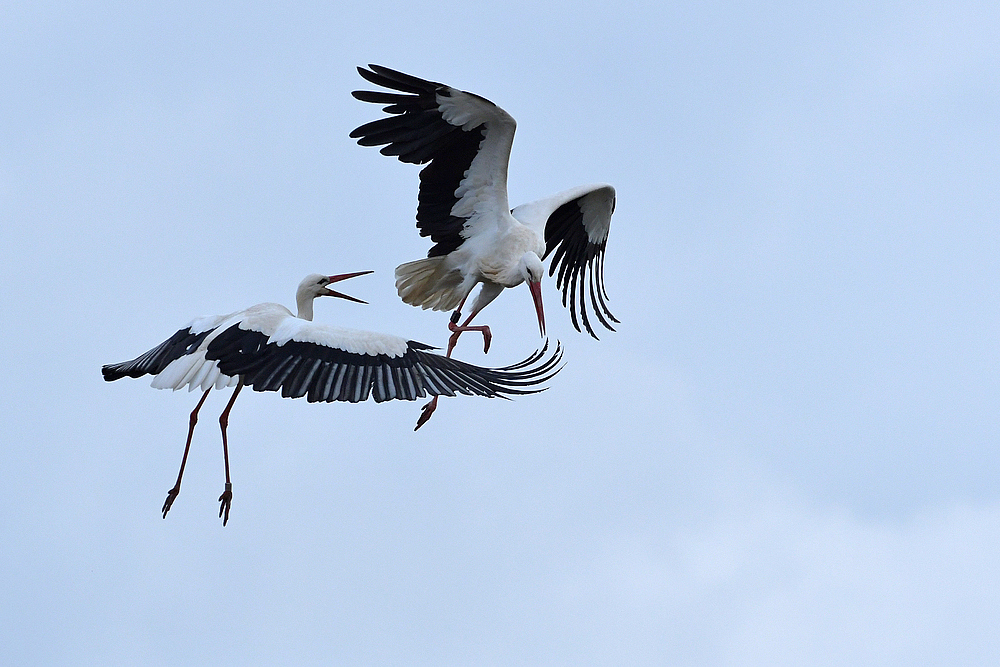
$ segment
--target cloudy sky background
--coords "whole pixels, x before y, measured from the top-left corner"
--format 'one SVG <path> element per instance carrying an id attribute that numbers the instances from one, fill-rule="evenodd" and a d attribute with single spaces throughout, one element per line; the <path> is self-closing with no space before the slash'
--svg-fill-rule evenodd
<path id="1" fill-rule="evenodd" d="M 512 2 L 479 6 L 375 1 L 347 8 L 320 3 L 6 3 L 0 25 L 0 199 L 6 341 L 2 377 L 4 463 L 0 475 L 0 662 L 5 664 L 844 665 L 996 664 L 1000 618 L 1000 319 L 1000 197 L 1000 11 L 994 2 L 604 4 Z M 247 391 L 236 404 L 229 429 L 235 501 L 227 528 L 216 516 L 224 479 L 217 419 L 227 396 L 212 394 L 202 413 L 180 497 L 165 521 L 158 511 L 175 475 L 195 394 L 152 391 L 145 380 L 103 383 L 100 364 L 134 358 L 198 315 L 228 312 L 265 300 L 292 304 L 294 287 L 307 272 L 377 271 L 344 288 L 371 305 L 319 302 L 316 319 L 444 344 L 447 316 L 404 306 L 391 286 L 394 265 L 423 256 L 429 246 L 413 229 L 418 170 L 354 145 L 347 133 L 378 113 L 348 94 L 364 84 L 354 66 L 375 62 L 482 94 L 519 120 L 509 180 L 512 203 L 527 201 L 582 183 L 607 181 L 619 189 L 604 275 L 620 328 L 596 341 L 574 332 L 550 280 L 544 285 L 549 333 L 566 345 L 566 367 L 544 394 L 511 401 L 446 399 L 429 425 L 413 434 L 420 403 L 314 405 Z M 456 354 L 475 363 L 506 366 L 540 344 L 527 291 L 505 293 L 482 316 L 496 336 L 488 356 L 470 336 Z"/>

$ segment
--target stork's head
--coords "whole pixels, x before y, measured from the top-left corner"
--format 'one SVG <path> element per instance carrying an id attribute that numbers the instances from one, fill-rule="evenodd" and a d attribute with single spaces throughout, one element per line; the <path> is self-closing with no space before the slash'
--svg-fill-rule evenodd
<path id="1" fill-rule="evenodd" d="M 519 262 L 519 270 L 530 291 L 537 315 L 541 335 L 545 337 L 545 326 L 541 290 L 541 281 L 544 274 L 544 267 L 538 255 L 534 252 L 528 251 L 522 256 Z"/>
<path id="2" fill-rule="evenodd" d="M 330 284 L 358 276 L 372 273 L 372 270 L 328 276 L 320 274 L 310 274 L 299 284 L 296 295 L 296 300 L 300 318 L 312 320 L 312 302 L 316 297 L 325 296 L 332 296 L 364 304 L 368 302 L 341 293 L 328 288 Z"/>

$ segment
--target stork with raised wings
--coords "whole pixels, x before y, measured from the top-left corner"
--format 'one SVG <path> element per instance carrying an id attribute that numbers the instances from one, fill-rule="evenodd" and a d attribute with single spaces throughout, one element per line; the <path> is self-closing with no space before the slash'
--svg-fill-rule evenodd
<path id="1" fill-rule="evenodd" d="M 380 152 L 407 163 L 428 164 L 421 172 L 416 220 L 420 236 L 430 236 L 434 243 L 426 259 L 401 264 L 396 270 L 397 293 L 408 304 L 436 310 L 455 310 L 449 327 L 454 333 L 449 349 L 463 330 L 483 330 L 486 348 L 490 339 L 487 327 L 469 327 L 471 320 L 505 288 L 528 282 L 542 336 L 545 328 L 540 289 L 544 259 L 552 256 L 548 275 L 558 274 L 556 281 L 577 331 L 581 325 L 596 339 L 587 310 L 587 296 L 600 323 L 611 331 L 616 320 L 605 303 L 607 296 L 603 282 L 603 258 L 615 201 L 614 187 L 605 184 L 581 186 L 510 210 L 507 192 L 507 169 L 516 126 L 514 119 L 498 106 L 479 96 L 374 64 L 357 70 L 369 82 L 399 92 L 355 91 L 352 95 L 359 100 L 386 105 L 383 110 L 390 116 L 360 126 L 349 134 L 364 146 L 384 146 Z M 463 304 L 476 284 L 483 284 L 465 323 L 457 324 Z"/>
<path id="2" fill-rule="evenodd" d="M 599 322 L 610 331 L 617 320 L 607 307 L 603 276 L 604 253 L 615 202 L 615 188 L 605 184 L 581 186 L 510 210 L 507 191 L 507 170 L 516 124 L 508 113 L 483 97 L 377 65 L 357 69 L 365 80 L 392 91 L 354 91 L 353 96 L 362 101 L 386 105 L 383 110 L 390 116 L 359 126 L 349 134 L 364 146 L 383 146 L 380 152 L 406 163 L 427 164 L 420 173 L 416 223 L 421 236 L 429 236 L 434 243 L 426 258 L 398 265 L 395 272 L 397 292 L 406 304 L 442 311 L 452 310 L 448 353 L 449 357 L 462 331 L 476 330 L 483 333 L 485 352 L 490 348 L 491 334 L 488 326 L 471 326 L 472 319 L 505 289 L 526 282 L 533 300 L 541 336 L 546 334 L 540 282 L 544 272 L 542 261 L 550 257 L 549 276 L 559 272 L 556 281 L 575 328 L 597 338 L 588 315 L 588 299 Z M 482 284 L 468 317 L 460 324 L 462 308 L 475 285 Z M 436 408 L 436 398 L 426 406 L 419 426 Z"/>
<path id="3" fill-rule="evenodd" d="M 264 303 L 227 315 L 195 319 L 161 344 L 133 360 L 101 367 L 105 381 L 153 375 L 153 388 L 198 389 L 204 392 L 190 416 L 187 439 L 176 483 L 169 491 L 161 509 L 164 519 L 178 495 L 198 414 L 212 388 L 236 387 L 220 418 L 225 466 L 225 492 L 218 498 L 224 526 L 228 521 L 232 497 L 227 436 L 228 417 L 243 385 L 258 391 L 280 391 L 285 398 L 306 397 L 309 402 L 360 401 L 414 400 L 428 396 L 478 395 L 491 398 L 534 393 L 543 390 L 537 387 L 560 371 L 561 346 L 547 357 L 547 345 L 520 363 L 498 369 L 483 368 L 430 352 L 432 346 L 394 336 L 313 323 L 313 300 L 320 296 L 333 296 L 361 303 L 365 302 L 330 289 L 329 285 L 370 271 L 328 276 L 313 274 L 303 280 L 296 291 L 297 316 L 280 304 Z"/>

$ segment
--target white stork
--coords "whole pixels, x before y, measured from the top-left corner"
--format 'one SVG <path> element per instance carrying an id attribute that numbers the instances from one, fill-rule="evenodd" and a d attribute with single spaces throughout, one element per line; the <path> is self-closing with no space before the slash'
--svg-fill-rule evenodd
<path id="1" fill-rule="evenodd" d="M 441 311 L 454 310 L 449 323 L 449 357 L 462 331 L 481 330 L 487 352 L 492 338 L 489 326 L 469 326 L 474 317 L 505 289 L 526 282 L 533 299 L 541 336 L 546 335 L 540 283 L 544 272 L 542 261 L 552 255 L 548 275 L 554 275 L 575 328 L 581 332 L 580 322 L 596 340 L 587 310 L 588 296 L 600 324 L 613 331 L 610 321 L 618 322 L 607 307 L 603 276 L 603 258 L 615 201 L 615 188 L 605 184 L 580 186 L 510 210 L 507 191 L 507 170 L 516 124 L 508 113 L 483 97 L 373 64 L 357 70 L 369 82 L 397 92 L 355 91 L 352 96 L 362 101 L 387 105 L 382 110 L 391 115 L 360 126 L 349 134 L 364 146 L 384 146 L 380 152 L 407 163 L 428 164 L 421 170 L 416 223 L 421 236 L 430 236 L 434 243 L 427 258 L 401 264 L 394 270 L 398 295 L 408 304 Z M 468 318 L 459 326 L 464 303 L 477 283 L 482 285 Z M 423 422 L 435 410 L 435 398 L 424 409 Z"/>
<path id="2" fill-rule="evenodd" d="M 488 327 L 468 327 L 469 322 L 504 289 L 527 282 L 534 301 L 541 335 L 545 333 L 540 287 L 544 260 L 553 255 L 548 275 L 560 271 L 555 283 L 563 293 L 563 306 L 568 306 L 574 326 L 580 332 L 580 319 L 588 332 L 597 339 L 588 315 L 585 286 L 589 286 L 589 299 L 602 326 L 614 330 L 609 321 L 618 322 L 607 308 L 603 277 L 603 257 L 615 200 L 614 187 L 604 184 L 580 186 L 510 210 L 507 193 L 507 170 L 516 123 L 504 110 L 480 96 L 372 64 L 369 69 L 357 68 L 362 77 L 374 84 L 400 92 L 356 91 L 351 94 L 359 100 L 388 105 L 384 109 L 390 116 L 360 126 L 349 134 L 364 146 L 384 146 L 380 152 L 408 163 L 429 164 L 421 170 L 416 221 L 421 236 L 430 236 L 434 244 L 426 259 L 401 264 L 396 270 L 396 286 L 401 299 L 412 305 L 445 311 L 457 308 L 450 323 L 454 341 L 463 330 L 482 330 L 488 347 Z M 461 308 L 474 287 L 483 284 L 467 320 L 458 326 Z"/>
<path id="3" fill-rule="evenodd" d="M 376 402 L 397 399 L 406 400 L 459 393 L 492 397 L 535 393 L 543 389 L 535 387 L 557 374 L 562 347 L 558 346 L 551 357 L 545 358 L 547 345 L 521 363 L 498 369 L 483 368 L 429 352 L 431 346 L 394 336 L 312 323 L 314 298 L 330 296 L 366 303 L 328 288 L 332 283 L 372 272 L 366 271 L 330 276 L 311 274 L 299 284 L 296 295 L 297 315 L 277 303 L 264 303 L 227 315 L 195 319 L 164 342 L 133 360 L 101 367 L 106 381 L 151 374 L 153 388 L 200 388 L 204 393 L 190 416 L 187 439 L 176 484 L 169 490 L 161 511 L 165 518 L 179 491 L 198 413 L 212 388 L 237 387 L 219 419 L 222 432 L 226 481 L 219 514 L 227 524 L 232 497 L 227 438 L 228 416 L 239 393 L 245 384 L 257 391 L 279 391 L 284 398 L 307 397 L 308 402 L 363 401 L 372 396 Z"/>

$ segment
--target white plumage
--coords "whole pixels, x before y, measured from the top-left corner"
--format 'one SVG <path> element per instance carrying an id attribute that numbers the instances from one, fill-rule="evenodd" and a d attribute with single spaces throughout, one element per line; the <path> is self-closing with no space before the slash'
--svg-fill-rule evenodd
<path id="1" fill-rule="evenodd" d="M 507 170 L 516 124 L 507 112 L 480 96 L 377 65 L 357 69 L 365 80 L 393 91 L 354 91 L 358 100 L 386 105 L 387 117 L 360 126 L 350 134 L 363 146 L 383 146 L 381 152 L 407 163 L 428 164 L 421 172 L 416 224 L 422 236 L 430 236 L 434 244 L 425 259 L 404 263 L 395 269 L 398 295 L 408 304 L 436 310 L 454 310 L 450 324 L 449 355 L 462 331 L 481 330 L 488 351 L 490 328 L 469 326 L 473 318 L 506 288 L 528 282 L 542 336 L 545 329 L 540 283 L 544 270 L 542 260 L 551 257 L 549 276 L 558 272 L 557 283 L 576 329 L 583 327 L 596 338 L 588 313 L 588 301 L 601 324 L 610 330 L 616 320 L 607 307 L 603 278 L 603 257 L 615 200 L 615 189 L 605 184 L 582 186 L 510 210 L 507 192 Z M 477 283 L 482 285 L 469 317 L 459 326 L 462 306 Z"/>
<path id="2" fill-rule="evenodd" d="M 269 342 L 279 346 L 291 341 L 314 344 L 342 350 L 348 353 L 363 355 L 385 355 L 391 357 L 402 357 L 408 349 L 406 338 L 366 331 L 313 323 L 296 318 L 287 317 L 269 335 Z"/>
<path id="3" fill-rule="evenodd" d="M 547 358 L 545 347 L 521 363 L 498 369 L 483 368 L 429 352 L 430 346 L 395 336 L 312 323 L 314 299 L 319 296 L 332 296 L 365 303 L 330 289 L 329 285 L 370 271 L 330 276 L 311 274 L 300 283 L 296 296 L 298 311 L 295 315 L 281 304 L 263 303 L 228 315 L 198 318 L 153 349 L 130 361 L 103 366 L 102 373 L 106 381 L 152 374 L 154 388 L 201 390 L 205 393 L 192 413 L 179 475 L 162 508 L 164 518 L 178 494 L 198 412 L 212 388 L 237 387 L 220 418 L 227 484 L 221 498 L 220 515 L 226 524 L 232 499 L 226 430 L 231 409 L 244 384 L 258 391 L 280 391 L 283 397 L 306 397 L 309 402 L 323 401 L 412 400 L 427 396 L 464 394 L 497 397 L 533 393 L 559 370 L 560 346 Z"/>

